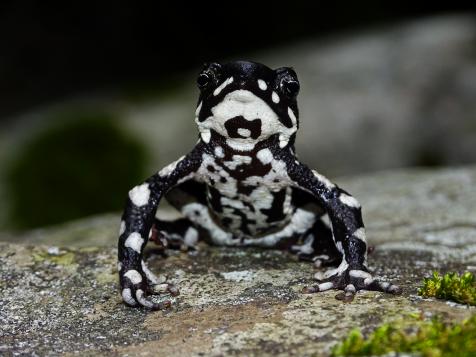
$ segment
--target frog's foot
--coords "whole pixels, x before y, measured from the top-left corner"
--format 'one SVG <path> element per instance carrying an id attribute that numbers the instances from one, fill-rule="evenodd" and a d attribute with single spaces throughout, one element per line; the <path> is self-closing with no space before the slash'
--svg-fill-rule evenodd
<path id="1" fill-rule="evenodd" d="M 167 293 L 173 296 L 178 296 L 180 293 L 178 288 L 174 285 L 170 283 L 167 283 L 167 276 L 162 276 L 158 277 L 149 269 L 142 259 L 141 264 L 142 270 L 146 277 L 148 285 L 148 292 L 151 294 L 156 294 Z"/>
<path id="2" fill-rule="evenodd" d="M 181 218 L 174 221 L 167 221 L 156 219 L 152 227 L 148 238 L 159 246 L 159 249 L 175 249 L 184 251 L 195 250 L 199 237 L 198 231 L 188 219 Z"/>
<path id="3" fill-rule="evenodd" d="M 400 289 L 398 286 L 385 281 L 382 281 L 372 276 L 365 267 L 358 269 L 353 269 L 349 268 L 346 262 L 342 262 L 338 268 L 328 270 L 323 273 L 319 272 L 315 274 L 315 278 L 319 283 L 309 287 L 303 288 L 302 293 L 314 293 L 332 289 L 343 290 L 343 292 L 337 295 L 336 298 L 343 301 L 348 302 L 352 301 L 357 291 L 362 290 L 369 290 L 387 292 L 385 293 L 400 294 Z"/>
<path id="4" fill-rule="evenodd" d="M 166 277 L 158 277 L 149 270 L 144 262 L 141 260 L 141 269 L 130 269 L 126 271 L 120 270 L 120 274 L 122 290 L 122 298 L 125 303 L 130 306 L 142 306 L 154 310 L 163 310 L 169 308 L 173 303 L 169 300 L 158 302 L 152 301 L 148 295 L 157 295 L 166 293 L 172 296 L 176 296 L 179 295 L 179 290 L 172 284 L 166 283 Z"/>

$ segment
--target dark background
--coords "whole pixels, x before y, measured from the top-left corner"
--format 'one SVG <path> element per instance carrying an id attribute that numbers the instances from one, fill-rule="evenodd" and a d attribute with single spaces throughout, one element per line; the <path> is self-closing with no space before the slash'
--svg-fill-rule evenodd
<path id="1" fill-rule="evenodd" d="M 356 31 L 370 27 L 410 19 L 471 9 L 455 2 L 422 2 L 407 6 L 402 2 L 386 2 L 370 0 L 355 2 L 295 1 L 285 4 L 277 2 L 208 2 L 203 1 L 177 2 L 158 2 L 154 5 L 148 5 L 144 2 L 96 1 L 68 1 L 53 3 L 46 1 L 19 1 L 1 1 L 0 9 L 0 118 L 5 118 L 39 104 L 65 98 L 72 94 L 104 89 L 109 90 L 119 86 L 157 84 L 183 70 L 199 68 L 202 62 L 231 56 L 255 49 L 268 48 L 309 37 L 326 36 L 337 33 Z"/>
<path id="2" fill-rule="evenodd" d="M 436 2 L 406 5 L 401 2 L 390 3 L 371 0 L 352 2 L 294 1 L 285 4 L 277 2 L 213 2 L 205 1 L 156 3 L 109 1 L 0 1 L 0 230 L 21 230 L 57 224 L 82 217 L 121 210 L 128 190 L 149 176 L 151 170 L 182 155 L 195 141 L 196 131 L 187 114 L 174 109 L 186 106 L 193 114 L 193 73 L 197 73 L 203 62 L 247 58 L 255 52 L 279 57 L 279 48 L 288 50 L 287 66 L 300 60 L 292 51 L 295 44 L 338 43 L 337 39 L 350 39 L 345 48 L 351 48 L 353 36 L 367 32 L 379 35 L 379 43 L 388 45 L 387 56 L 382 55 L 379 64 L 361 65 L 356 57 L 357 78 L 353 67 L 326 66 L 314 59 L 307 62 L 303 91 L 300 103 L 307 103 L 307 126 L 298 139 L 306 162 L 330 175 L 348 175 L 409 166 L 440 166 L 473 163 L 475 156 L 470 135 L 476 135 L 476 126 L 472 118 L 473 88 L 462 81 L 459 75 L 459 61 L 464 58 L 466 74 L 476 59 L 476 41 L 460 44 L 461 32 L 448 49 L 433 34 L 422 42 L 437 48 L 436 53 L 450 56 L 440 61 L 431 54 L 422 59 L 416 48 L 411 47 L 413 32 L 398 35 L 408 53 L 393 53 L 393 38 L 388 29 L 405 27 L 407 23 L 419 24 L 428 19 L 458 17 L 452 27 L 464 22 L 472 8 L 453 2 L 441 5 Z M 419 122 L 410 125 L 404 115 L 392 117 L 392 109 L 378 107 L 382 93 L 391 105 L 402 107 L 412 102 L 411 97 L 415 95 L 417 104 L 412 113 Z M 123 117 L 131 118 L 135 125 L 155 133 L 169 128 L 167 134 L 162 133 L 160 150 L 152 144 L 156 137 L 145 138 L 124 124 Z M 153 94 L 143 106 L 133 98 L 135 92 L 146 93 L 150 90 Z M 455 130 L 448 129 L 446 117 L 437 116 L 442 112 L 460 120 Z M 312 107 L 313 98 L 324 98 L 330 92 L 333 100 L 318 102 L 322 109 Z M 393 132 L 394 122 L 403 119 L 399 132 Z M 427 59 L 432 62 L 431 71 L 425 72 Z M 317 136 L 324 125 L 330 132 Z M 383 91 L 374 91 L 374 84 L 382 85 Z M 76 105 L 77 99 L 86 99 L 87 104 Z M 413 140 L 407 140 L 406 130 L 413 133 Z M 356 144 L 359 139 L 368 142 L 367 146 Z M 153 118 L 148 122 L 142 117 L 145 113 Z M 392 61 L 396 61 L 397 72 L 392 71 Z M 460 140 L 461 133 L 469 133 L 465 140 Z M 414 89 L 401 81 L 413 82 Z M 374 116 L 366 107 L 376 108 Z M 406 94 L 394 101 L 403 90 Z"/>

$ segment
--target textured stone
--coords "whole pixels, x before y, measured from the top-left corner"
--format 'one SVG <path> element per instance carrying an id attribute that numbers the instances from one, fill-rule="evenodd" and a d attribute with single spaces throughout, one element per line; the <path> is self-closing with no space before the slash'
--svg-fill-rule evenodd
<path id="1" fill-rule="evenodd" d="M 363 206 L 369 241 L 377 247 L 369 257 L 371 268 L 380 276 L 400 284 L 403 289 L 401 297 L 373 292 L 360 292 L 351 304 L 335 300 L 336 290 L 307 296 L 300 293 L 302 287 L 312 283 L 313 267 L 288 253 L 270 250 L 221 248 L 202 246 L 198 252 L 191 254 L 170 251 L 166 260 L 150 248 L 147 261 L 153 270 L 167 275 L 182 290 L 171 310 L 155 312 L 125 307 L 121 302 L 117 283 L 115 242 L 118 226 L 118 215 L 110 215 L 77 222 L 23 238 L 28 245 L 0 242 L 0 355 L 27 354 L 48 355 L 65 354 L 134 356 L 263 355 L 297 355 L 301 356 L 328 355 L 330 348 L 356 326 L 367 332 L 379 324 L 413 313 L 421 313 L 427 316 L 437 315 L 449 320 L 460 320 L 475 312 L 474 308 L 418 297 L 416 292 L 422 278 L 434 271 L 476 271 L 476 167 L 453 169 L 388 172 L 337 181 L 358 197 Z M 80 247 L 79 231 L 92 243 L 94 235 L 103 247 Z M 90 233 L 86 227 L 101 227 L 100 221 L 114 230 L 92 228 Z M 40 236 L 42 245 L 31 245 Z M 63 247 L 56 247 L 59 236 Z"/>

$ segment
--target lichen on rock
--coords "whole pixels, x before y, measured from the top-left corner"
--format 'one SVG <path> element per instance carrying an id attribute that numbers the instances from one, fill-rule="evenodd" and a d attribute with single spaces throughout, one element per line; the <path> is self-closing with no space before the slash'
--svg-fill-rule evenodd
<path id="1" fill-rule="evenodd" d="M 363 206 L 369 243 L 377 247 L 369 257 L 370 267 L 378 276 L 401 285 L 403 293 L 399 296 L 373 292 L 359 292 L 352 303 L 346 304 L 335 299 L 336 291 L 307 295 L 301 294 L 301 288 L 311 283 L 315 269 L 307 262 L 299 262 L 293 254 L 274 250 L 222 248 L 201 245 L 199 251 L 189 254 L 168 250 L 165 258 L 151 247 L 147 255 L 147 263 L 153 271 L 167 277 L 182 290 L 170 310 L 154 312 L 126 307 L 121 300 L 117 283 L 116 246 L 118 217 L 114 215 L 100 216 L 24 236 L 23 244 L 2 242 L 0 249 L 0 354 L 26 354 L 49 355 L 72 354 L 88 355 L 195 356 L 203 355 L 218 356 L 244 355 L 251 356 L 329 356 L 334 345 L 342 342 L 355 327 L 366 337 L 381 325 L 392 324 L 410 313 L 425 317 L 429 321 L 436 316 L 446 324 L 458 323 L 476 314 L 476 307 L 450 304 L 443 300 L 422 298 L 417 292 L 423 278 L 435 271 L 476 271 L 476 259 L 474 255 L 476 216 L 476 168 L 401 171 L 340 180 L 358 197 Z M 87 247 L 78 239 L 78 231 L 91 244 Z M 34 242 L 40 236 L 41 244 Z M 408 319 L 417 325 L 418 320 Z"/>

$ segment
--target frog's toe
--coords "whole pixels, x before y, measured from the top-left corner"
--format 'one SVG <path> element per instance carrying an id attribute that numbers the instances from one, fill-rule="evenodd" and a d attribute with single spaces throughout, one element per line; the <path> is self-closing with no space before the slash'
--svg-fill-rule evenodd
<path id="1" fill-rule="evenodd" d="M 147 292 L 150 294 L 159 294 L 168 293 L 174 296 L 179 295 L 179 289 L 174 285 L 170 283 L 167 283 L 167 277 L 164 275 L 158 276 L 153 273 L 147 266 L 143 260 L 141 263 L 142 269 L 147 279 L 148 284 L 148 288 Z"/>
<path id="2" fill-rule="evenodd" d="M 374 277 L 367 271 L 354 269 L 355 270 L 349 270 L 348 273 L 350 282 L 355 286 L 357 290 L 365 290 L 380 291 L 393 294 L 397 294 L 401 293 L 401 289 L 396 285 L 386 281 L 382 281 L 378 278 Z"/>
<path id="3" fill-rule="evenodd" d="M 159 276 L 158 276 L 151 271 L 143 260 L 141 260 L 141 265 L 142 271 L 143 271 L 148 282 L 152 285 L 156 285 L 161 284 L 166 282 L 167 278 L 165 275 Z"/>
<path id="4" fill-rule="evenodd" d="M 351 270 L 348 269 L 336 272 L 335 268 L 324 273 L 317 273 L 315 277 L 318 282 L 319 283 L 309 287 L 305 287 L 302 291 L 304 293 L 315 293 L 325 291 L 331 289 L 342 290 L 343 292 L 337 295 L 336 298 L 343 301 L 348 302 L 352 301 L 357 291 L 362 290 L 369 290 L 387 292 L 385 293 L 399 294 L 401 290 L 398 286 L 385 281 L 381 281 L 378 279 L 373 277 L 368 271 L 355 269 Z M 332 275 L 329 273 L 335 273 Z"/>
<path id="5" fill-rule="evenodd" d="M 335 288 L 335 284 L 331 281 L 327 281 L 325 282 L 321 282 L 321 283 L 306 287 L 305 286 L 302 290 L 302 293 L 308 294 L 326 291 L 331 289 Z"/>
<path id="6" fill-rule="evenodd" d="M 375 280 L 365 288 L 367 290 L 380 291 L 397 295 L 401 294 L 402 292 L 401 288 L 399 286 L 386 281 L 383 281 Z"/>
<path id="7" fill-rule="evenodd" d="M 168 293 L 173 296 L 178 296 L 180 293 L 179 289 L 173 284 L 167 283 L 163 283 L 161 284 L 156 284 L 151 286 L 149 290 L 150 295 L 151 294 L 161 294 Z"/>

